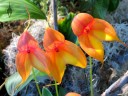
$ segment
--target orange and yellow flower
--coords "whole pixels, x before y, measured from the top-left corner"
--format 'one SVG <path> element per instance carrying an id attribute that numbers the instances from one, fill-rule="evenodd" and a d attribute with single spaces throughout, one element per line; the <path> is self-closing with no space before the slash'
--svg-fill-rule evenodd
<path id="1" fill-rule="evenodd" d="M 64 72 L 66 68 L 66 64 L 69 64 L 83 68 L 85 68 L 87 63 L 86 58 L 84 54 L 80 48 L 76 45 L 69 41 L 65 40 L 64 36 L 59 32 L 51 28 L 47 28 L 45 32 L 43 42 L 44 48 L 46 52 L 46 53 L 50 59 L 52 63 L 47 65 L 49 69 L 51 74 L 55 80 L 59 83 L 61 83 L 63 75 L 64 75 Z"/>
<path id="2" fill-rule="evenodd" d="M 81 96 L 81 95 L 75 92 L 70 92 L 65 95 L 66 96 Z"/>
<path id="3" fill-rule="evenodd" d="M 20 37 L 19 39 L 17 49 L 18 47 L 18 52 L 16 56 L 16 66 L 17 70 L 21 76 L 22 78 L 22 83 L 26 81 L 26 80 L 29 76 L 32 69 L 32 67 L 34 67 L 41 71 L 46 72 L 48 75 L 49 73 L 49 71 L 47 65 L 49 62 L 48 58 L 46 56 L 44 51 L 40 49 L 37 41 L 26 31 L 25 31 Z"/>
<path id="4" fill-rule="evenodd" d="M 81 48 L 89 55 L 94 58 L 102 62 L 103 63 L 104 54 L 104 50 L 102 49 L 104 49 L 101 41 L 118 41 L 120 42 L 119 38 L 118 38 L 114 29 L 111 24 L 110 24 L 104 20 L 99 19 L 95 18 L 94 18 L 90 15 L 86 13 L 79 13 L 79 14 L 75 16 L 72 22 L 72 29 L 74 33 L 78 38 Z"/>

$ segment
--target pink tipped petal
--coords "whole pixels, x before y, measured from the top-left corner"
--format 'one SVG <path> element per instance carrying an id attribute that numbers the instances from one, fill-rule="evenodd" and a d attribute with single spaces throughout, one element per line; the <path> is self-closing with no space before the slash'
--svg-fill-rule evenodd
<path id="1" fill-rule="evenodd" d="M 82 35 L 78 38 L 80 45 L 85 52 L 92 57 L 102 62 L 103 64 L 103 58 L 104 54 L 103 47 L 102 43 L 96 38 L 88 34 L 89 35 L 83 34 L 85 35 Z"/>
<path id="2" fill-rule="evenodd" d="M 38 43 L 27 31 L 23 33 L 19 39 L 18 44 L 17 46 L 19 51 L 27 51 L 25 50 L 29 47 L 28 46 L 33 48 L 33 49 L 37 47 L 38 47 Z"/>
<path id="3" fill-rule="evenodd" d="M 16 56 L 16 64 L 17 70 L 21 76 L 22 78 L 22 82 L 25 82 L 29 76 L 32 68 L 31 63 L 31 61 L 28 55 L 29 54 L 21 53 L 19 52 Z"/>
<path id="4" fill-rule="evenodd" d="M 94 22 L 93 26 L 92 27 L 91 34 L 100 40 L 109 41 L 116 41 L 114 40 L 119 41 L 119 37 L 118 39 L 116 32 L 112 26 L 112 25 L 107 22 L 104 20 L 99 19 L 95 19 Z"/>
<path id="5" fill-rule="evenodd" d="M 79 35 L 83 34 L 85 27 L 90 26 L 91 26 L 91 23 L 93 23 L 93 19 L 94 20 L 92 16 L 86 13 L 79 13 L 79 14 L 75 16 L 73 20 L 71 25 L 72 27 L 72 29 L 75 35 L 79 36 Z"/>
<path id="6" fill-rule="evenodd" d="M 64 36 L 59 32 L 51 28 L 47 28 L 44 34 L 44 38 L 43 43 L 45 49 L 47 50 L 49 48 L 47 47 L 53 44 L 53 42 L 59 41 L 63 42 L 64 40 Z"/>

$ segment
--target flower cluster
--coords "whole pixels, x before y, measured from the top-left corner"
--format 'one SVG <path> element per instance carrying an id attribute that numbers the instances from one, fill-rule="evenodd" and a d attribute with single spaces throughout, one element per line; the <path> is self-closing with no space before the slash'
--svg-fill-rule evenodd
<path id="1" fill-rule="evenodd" d="M 46 28 L 45 34 L 44 35 L 43 42 L 44 50 L 40 48 L 37 41 L 26 31 L 22 34 L 18 42 L 18 52 L 16 58 L 16 64 L 17 70 L 21 76 L 22 78 L 22 82 L 25 82 L 29 76 L 32 69 L 34 67 L 41 71 L 46 73 L 56 81 L 60 84 L 62 80 L 66 68 L 66 64 L 69 64 L 83 68 L 85 68 L 87 64 L 87 61 L 84 53 L 81 49 L 81 48 L 85 51 L 88 55 L 102 62 L 103 64 L 104 53 L 103 46 L 101 42 L 102 41 L 112 41 L 117 40 L 115 41 L 120 41 L 116 34 L 115 30 L 114 29 L 109 23 L 104 20 L 94 18 L 90 15 L 86 13 L 79 13 L 79 14 L 75 16 L 72 22 L 71 26 L 74 33 L 78 38 L 79 43 L 81 47 L 80 47 L 73 43 L 67 40 L 65 40 L 65 37 L 59 32 L 51 28 Z"/>

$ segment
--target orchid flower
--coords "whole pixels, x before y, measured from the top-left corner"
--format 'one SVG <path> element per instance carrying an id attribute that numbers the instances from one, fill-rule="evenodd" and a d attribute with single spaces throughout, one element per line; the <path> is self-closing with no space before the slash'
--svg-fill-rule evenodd
<path id="1" fill-rule="evenodd" d="M 49 61 L 45 54 L 43 50 L 39 48 L 38 42 L 26 31 L 24 32 L 23 32 L 19 39 L 17 49 L 18 47 L 18 52 L 16 56 L 16 66 L 17 70 L 21 76 L 22 78 L 22 83 L 24 83 L 29 76 L 32 69 L 32 67 L 34 67 L 41 71 L 46 72 L 48 75 L 49 73 L 49 71 L 47 65 L 49 62 Z"/>
<path id="2" fill-rule="evenodd" d="M 81 96 L 81 95 L 75 92 L 70 92 L 65 95 L 66 96 Z"/>
<path id="3" fill-rule="evenodd" d="M 47 65 L 49 66 L 48 67 L 53 78 L 60 84 L 62 80 L 62 78 L 64 74 L 64 72 L 66 68 L 66 64 L 69 64 L 83 68 L 85 68 L 87 63 L 86 58 L 82 50 L 76 45 L 69 41 L 65 40 L 64 36 L 59 32 L 51 28 L 47 28 L 44 34 L 44 38 L 43 42 L 44 48 L 48 57 L 49 57 L 52 63 Z"/>
<path id="4" fill-rule="evenodd" d="M 87 54 L 96 59 L 102 62 L 103 64 L 104 53 L 104 49 L 101 41 L 118 41 L 120 42 L 119 38 L 118 38 L 114 29 L 111 24 L 110 24 L 104 20 L 99 19 L 95 18 L 94 18 L 90 15 L 86 13 L 79 13 L 79 14 L 75 16 L 73 20 L 71 25 L 72 27 L 72 29 L 75 35 L 78 37 L 79 43 L 81 47 Z"/>

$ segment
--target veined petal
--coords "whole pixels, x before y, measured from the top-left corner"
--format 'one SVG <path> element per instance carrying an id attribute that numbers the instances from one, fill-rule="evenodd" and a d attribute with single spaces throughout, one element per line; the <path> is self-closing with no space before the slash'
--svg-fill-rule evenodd
<path id="1" fill-rule="evenodd" d="M 28 54 L 26 53 L 21 53 L 19 52 L 16 56 L 16 66 L 17 70 L 22 78 L 22 83 L 26 81 L 30 74 L 32 68 L 31 63 L 31 61 Z"/>
<path id="2" fill-rule="evenodd" d="M 61 49 L 65 50 L 62 52 L 63 58 L 62 59 L 64 60 L 65 64 L 70 64 L 78 67 L 85 68 L 87 64 L 86 58 L 85 55 L 80 48 L 81 47 L 79 47 L 73 43 L 69 41 L 65 40 L 64 45 L 65 46 L 61 46 Z"/>
<path id="3" fill-rule="evenodd" d="M 73 20 L 71 25 L 72 27 L 72 29 L 75 35 L 79 36 L 80 35 L 84 32 L 85 27 L 90 27 L 92 25 L 94 18 L 90 15 L 86 13 L 79 13 L 79 14 L 75 16 Z"/>
<path id="4" fill-rule="evenodd" d="M 47 52 L 47 54 L 51 60 L 52 61 L 51 64 L 48 64 L 48 67 L 51 72 L 52 77 L 60 84 L 62 80 L 62 78 L 64 74 L 65 68 L 66 70 L 65 61 L 64 63 L 61 57 L 63 57 L 59 55 L 57 51 L 57 53 L 55 52 Z"/>
<path id="5" fill-rule="evenodd" d="M 104 20 L 98 19 L 94 19 L 94 24 L 92 26 L 91 34 L 100 40 L 109 41 L 116 41 L 114 40 L 119 41 L 120 41 L 118 37 L 117 36 L 116 32 L 112 26 L 112 25 L 107 22 Z"/>
<path id="6" fill-rule="evenodd" d="M 19 39 L 18 43 L 18 47 L 17 45 L 19 51 L 23 51 L 22 52 L 27 50 L 29 48 L 27 47 L 34 49 L 37 47 L 38 47 L 38 43 L 27 31 L 23 33 L 22 34 Z"/>
<path id="7" fill-rule="evenodd" d="M 90 56 L 102 62 L 103 64 L 103 60 L 104 52 L 102 43 L 96 38 L 93 36 L 89 34 L 84 34 L 80 36 L 79 36 L 78 40 L 79 40 L 80 45 L 85 52 Z"/>
<path id="8" fill-rule="evenodd" d="M 44 51 L 39 48 L 36 48 L 34 52 L 31 54 L 30 55 L 31 62 L 32 66 L 36 68 L 41 71 L 46 72 L 49 76 L 50 73 L 47 65 L 50 64 L 50 60 L 49 59 L 46 55 Z"/>
<path id="9" fill-rule="evenodd" d="M 46 51 L 48 48 L 48 46 L 52 45 L 53 43 L 54 42 L 58 41 L 57 42 L 59 41 L 62 42 L 64 41 L 64 36 L 59 32 L 51 28 L 47 28 L 44 34 L 44 37 L 43 44 Z M 52 47 L 53 47 L 54 46 L 52 46 Z"/>

